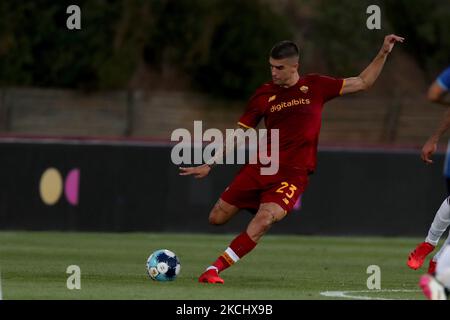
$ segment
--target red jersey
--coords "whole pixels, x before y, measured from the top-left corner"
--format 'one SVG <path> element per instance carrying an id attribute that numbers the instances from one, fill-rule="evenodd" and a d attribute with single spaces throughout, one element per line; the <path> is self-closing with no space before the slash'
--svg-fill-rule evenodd
<path id="1" fill-rule="evenodd" d="M 279 163 L 280 169 L 294 169 L 314 171 L 317 164 L 317 150 L 324 103 L 341 94 L 344 80 L 315 74 L 311 74 L 300 78 L 296 84 L 288 88 L 281 87 L 270 82 L 259 87 L 249 101 L 246 111 L 239 120 L 238 124 L 250 128 L 255 128 L 263 117 L 265 125 L 268 130 L 268 150 L 270 150 L 270 129 L 279 129 Z"/>

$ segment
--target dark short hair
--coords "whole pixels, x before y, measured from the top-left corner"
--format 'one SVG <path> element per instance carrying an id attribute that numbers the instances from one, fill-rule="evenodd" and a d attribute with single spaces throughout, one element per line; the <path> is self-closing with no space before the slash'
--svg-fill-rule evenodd
<path id="1" fill-rule="evenodd" d="M 270 57 L 277 60 L 282 59 L 288 58 L 299 57 L 299 50 L 297 46 L 294 42 L 288 40 L 284 40 L 274 45 L 270 52 Z"/>

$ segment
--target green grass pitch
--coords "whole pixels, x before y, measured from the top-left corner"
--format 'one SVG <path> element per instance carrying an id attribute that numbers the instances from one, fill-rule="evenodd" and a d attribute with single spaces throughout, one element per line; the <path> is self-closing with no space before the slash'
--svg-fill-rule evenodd
<path id="1" fill-rule="evenodd" d="M 171 233 L 73 233 L 51 232 L 0 232 L 0 268 L 3 299 L 164 299 L 168 300 L 225 299 L 282 299 L 286 300 L 315 299 L 351 299 L 339 295 L 364 299 L 425 299 L 418 285 L 419 276 L 426 271 L 427 263 L 418 271 L 407 269 L 406 262 L 408 253 L 422 239 L 404 238 L 387 238 L 292 236 L 266 235 L 254 251 L 235 265 L 222 273 L 225 285 L 206 285 L 197 282 L 198 276 L 228 245 L 235 235 L 218 235 Z M 174 282 L 156 282 L 149 279 L 145 272 L 145 262 L 150 253 L 162 247 L 176 252 L 181 261 L 181 273 Z M 81 270 L 81 290 L 70 290 L 65 286 L 69 275 L 65 272 L 69 265 L 78 265 Z M 378 265 L 381 271 L 381 290 L 367 290 L 367 280 L 371 275 L 366 272 L 369 265 Z M 330 296 L 320 294 L 326 291 L 338 291 Z"/>

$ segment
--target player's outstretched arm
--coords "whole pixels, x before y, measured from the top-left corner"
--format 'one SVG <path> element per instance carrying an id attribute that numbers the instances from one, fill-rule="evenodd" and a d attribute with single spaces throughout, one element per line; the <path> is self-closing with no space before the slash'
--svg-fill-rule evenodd
<path id="1" fill-rule="evenodd" d="M 223 163 L 223 160 L 229 152 L 234 152 L 234 149 L 238 147 L 245 142 L 245 135 L 243 134 L 248 128 L 243 127 L 239 126 L 238 130 L 234 130 L 232 136 L 226 138 L 224 144 L 220 150 L 218 150 L 214 157 L 205 162 L 206 164 L 194 167 L 179 167 L 180 172 L 179 174 L 183 176 L 192 175 L 196 178 L 202 178 L 207 176 L 212 168 L 215 164 Z M 236 141 L 236 143 L 233 142 Z"/>
<path id="2" fill-rule="evenodd" d="M 429 164 L 433 163 L 431 157 L 433 154 L 437 149 L 437 145 L 441 137 L 450 127 L 450 110 L 448 110 L 445 115 L 443 120 L 441 122 L 437 129 L 424 145 L 422 149 L 421 156 L 422 160 L 426 163 Z"/>
<path id="3" fill-rule="evenodd" d="M 392 34 L 385 37 L 384 42 L 378 54 L 374 59 L 360 75 L 356 77 L 346 78 L 342 90 L 342 94 L 348 94 L 366 90 L 370 88 L 374 83 L 378 77 L 382 70 L 388 55 L 392 50 L 396 42 L 404 42 L 404 38 Z"/>

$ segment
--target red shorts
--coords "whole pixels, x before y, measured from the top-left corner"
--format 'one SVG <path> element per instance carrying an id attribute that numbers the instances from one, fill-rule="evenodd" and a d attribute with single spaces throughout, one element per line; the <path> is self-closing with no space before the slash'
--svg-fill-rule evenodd
<path id="1" fill-rule="evenodd" d="M 261 175 L 259 166 L 250 164 L 243 166 L 227 189 L 221 195 L 222 200 L 241 209 L 247 209 L 253 212 L 257 211 L 261 203 L 273 202 L 278 204 L 287 212 L 291 211 L 299 197 L 305 190 L 309 180 L 306 171 L 300 174 L 291 170 L 284 170 L 280 169 L 276 175 Z"/>

